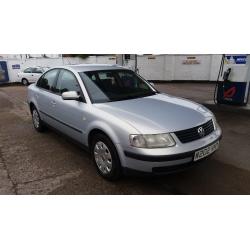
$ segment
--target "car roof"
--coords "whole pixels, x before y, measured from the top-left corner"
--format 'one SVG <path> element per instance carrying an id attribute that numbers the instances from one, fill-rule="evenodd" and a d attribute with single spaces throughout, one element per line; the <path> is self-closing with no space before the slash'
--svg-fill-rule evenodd
<path id="1" fill-rule="evenodd" d="M 50 68 L 46 66 L 28 66 L 30 67 L 26 67 L 25 69 L 32 68 Z"/>
<path id="2" fill-rule="evenodd" d="M 124 69 L 128 70 L 128 69 L 123 67 L 119 65 L 103 64 L 81 64 L 77 65 L 69 65 L 61 66 L 61 68 L 70 68 L 78 72 L 96 71 L 97 70 L 109 70 L 120 69 Z"/>

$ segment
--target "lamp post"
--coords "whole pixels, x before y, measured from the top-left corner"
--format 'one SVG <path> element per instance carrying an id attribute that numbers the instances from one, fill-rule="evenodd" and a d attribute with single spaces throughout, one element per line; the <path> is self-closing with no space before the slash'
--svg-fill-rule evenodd
<path id="1" fill-rule="evenodd" d="M 123 66 L 125 65 L 125 66 L 127 65 L 127 61 L 130 60 L 135 60 L 134 68 L 134 72 L 138 73 L 136 72 L 138 72 L 138 67 L 137 69 L 138 63 L 137 58 L 137 54 L 134 54 L 134 57 L 131 56 L 131 54 L 117 54 L 116 57 L 116 64 Z M 126 65 L 125 63 L 126 61 Z"/>
<path id="2" fill-rule="evenodd" d="M 137 64 L 137 54 L 135 54 L 135 73 L 139 72 L 138 71 Z"/>

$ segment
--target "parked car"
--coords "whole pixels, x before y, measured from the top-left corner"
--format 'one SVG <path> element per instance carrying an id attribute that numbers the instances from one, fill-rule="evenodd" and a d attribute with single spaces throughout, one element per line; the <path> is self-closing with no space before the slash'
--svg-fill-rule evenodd
<path id="1" fill-rule="evenodd" d="M 18 77 L 22 83 L 22 84 L 27 85 L 32 84 L 30 83 L 35 83 L 41 75 L 49 69 L 48 67 L 30 67 L 23 70 L 23 71 L 18 73 Z"/>
<path id="2" fill-rule="evenodd" d="M 191 101 L 158 92 L 154 86 L 132 71 L 119 66 L 103 65 L 71 65 L 51 69 L 42 75 L 36 84 L 30 85 L 28 89 L 28 102 L 32 116 L 34 128 L 41 133 L 46 126 L 55 128 L 83 145 L 91 154 L 95 165 L 100 175 L 110 180 L 116 179 L 128 170 L 140 171 L 155 174 L 172 172 L 184 169 L 184 164 L 198 161 L 210 155 L 218 149 L 221 136 L 221 130 L 212 112 L 203 106 Z"/>

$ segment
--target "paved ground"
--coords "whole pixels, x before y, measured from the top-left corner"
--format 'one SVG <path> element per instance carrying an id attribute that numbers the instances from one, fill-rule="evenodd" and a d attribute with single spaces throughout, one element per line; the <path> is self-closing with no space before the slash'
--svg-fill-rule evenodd
<path id="1" fill-rule="evenodd" d="M 12 86 L 10 87 L 0 87 L 0 194 L 7 194 L 250 194 L 250 113 L 235 107 L 219 107 L 209 106 L 216 114 L 217 118 L 223 129 L 223 138 L 220 149 L 209 159 L 199 163 L 193 168 L 185 172 L 155 178 L 127 177 L 115 183 L 107 182 L 97 175 L 96 171 L 89 158 L 88 154 L 65 138 L 52 131 L 41 134 L 34 131 L 28 109 L 25 103 L 26 95 L 26 88 L 22 86 Z M 156 87 L 162 91 L 202 102 L 211 100 L 214 86 L 209 84 L 161 84 Z"/>

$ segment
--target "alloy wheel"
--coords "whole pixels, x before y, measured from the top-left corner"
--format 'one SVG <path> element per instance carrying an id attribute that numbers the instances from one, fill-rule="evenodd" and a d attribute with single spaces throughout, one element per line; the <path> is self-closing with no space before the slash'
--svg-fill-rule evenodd
<path id="1" fill-rule="evenodd" d="M 35 128 L 39 128 L 40 122 L 40 120 L 37 110 L 34 109 L 32 115 L 33 119 L 33 123 L 35 127 Z"/>
<path id="2" fill-rule="evenodd" d="M 99 169 L 103 174 L 107 174 L 111 172 L 112 168 L 112 157 L 109 149 L 105 143 L 101 141 L 99 141 L 95 144 L 94 149 L 94 158 L 97 165 Z"/>

